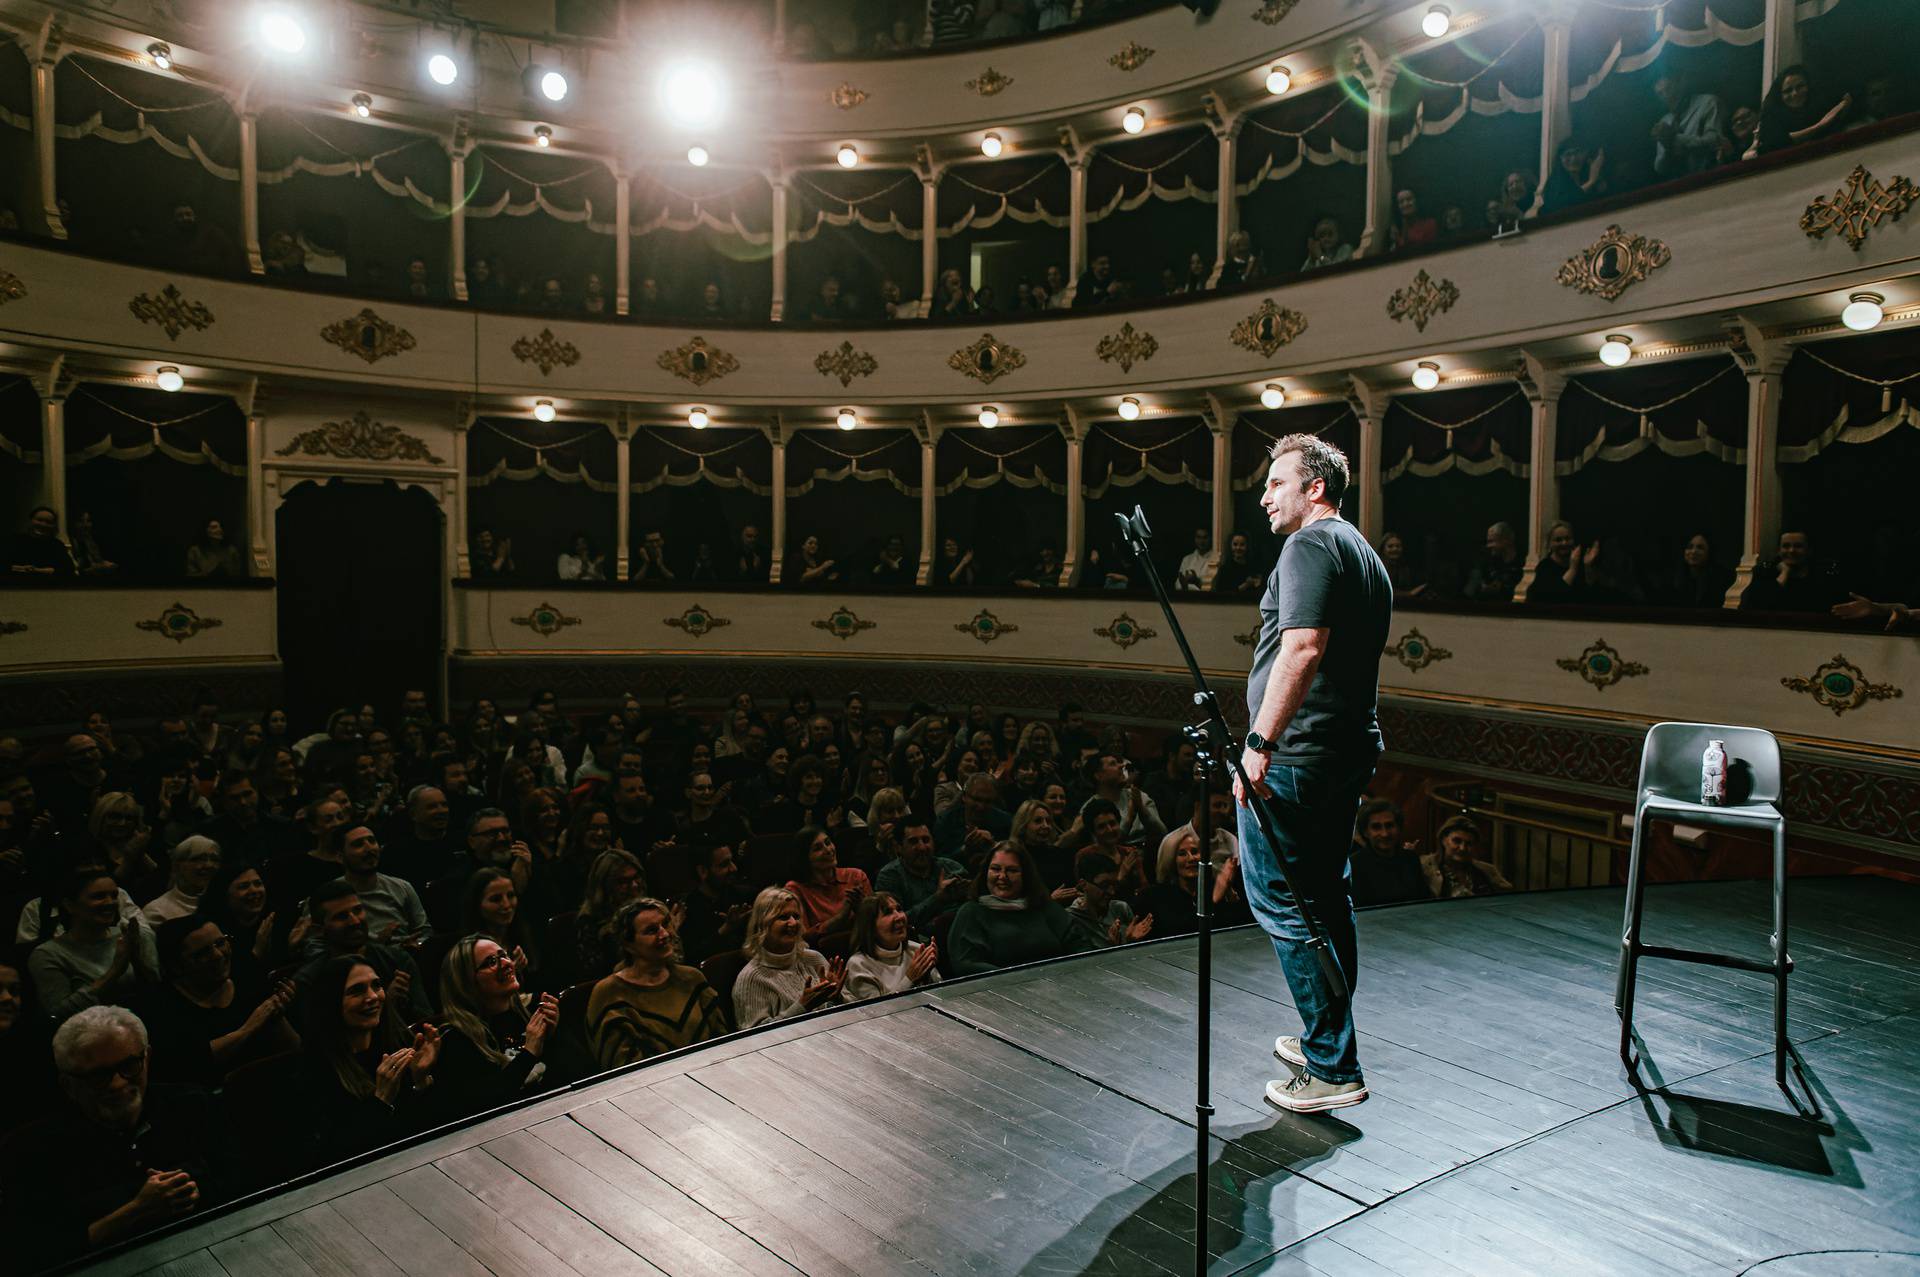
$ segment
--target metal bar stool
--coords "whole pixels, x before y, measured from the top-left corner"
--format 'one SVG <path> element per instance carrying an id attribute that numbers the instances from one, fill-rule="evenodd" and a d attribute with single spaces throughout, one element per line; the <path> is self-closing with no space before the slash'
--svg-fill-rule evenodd
<path id="1" fill-rule="evenodd" d="M 1615 1006 L 1621 1018 L 1620 1056 L 1630 1074 L 1636 1069 L 1631 1049 L 1636 972 L 1639 958 L 1649 957 L 1712 965 L 1773 975 L 1774 985 L 1775 1080 L 1784 1088 L 1789 1047 L 1787 1035 L 1787 978 L 1793 967 L 1787 948 L 1788 929 L 1786 883 L 1785 819 L 1777 807 L 1782 785 L 1778 743 L 1769 731 L 1744 727 L 1671 722 L 1653 725 L 1643 747 L 1631 846 L 1622 945 Z M 1708 826 L 1771 830 L 1773 842 L 1773 927 L 1771 960 L 1646 944 L 1640 941 L 1645 887 L 1642 856 L 1649 819 L 1664 819 Z M 1708 806 L 1700 803 L 1701 760 L 1710 740 L 1723 740 L 1728 758 L 1728 805 Z"/>

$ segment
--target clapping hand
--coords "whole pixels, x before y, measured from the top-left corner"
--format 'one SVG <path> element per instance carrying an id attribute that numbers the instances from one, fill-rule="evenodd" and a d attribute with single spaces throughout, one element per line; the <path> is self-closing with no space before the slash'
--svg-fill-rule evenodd
<path id="1" fill-rule="evenodd" d="M 437 1060 L 441 1039 L 438 1026 L 428 1023 L 415 1032 L 407 1068 L 415 1086 L 419 1087 L 427 1081 Z"/>
<path id="2" fill-rule="evenodd" d="M 810 981 L 803 991 L 801 1000 L 804 1007 L 812 1009 L 836 998 L 842 989 L 846 977 L 845 958 L 835 957 L 831 961 L 824 975 L 818 981 Z"/>
<path id="3" fill-rule="evenodd" d="M 375 1071 L 374 1094 L 377 1099 L 391 1107 L 396 1101 L 414 1054 L 413 1047 L 404 1047 L 383 1056 Z"/>
<path id="4" fill-rule="evenodd" d="M 923 980 L 933 970 L 937 956 L 934 943 L 929 941 L 914 952 L 908 963 L 908 973 L 911 983 L 916 984 Z"/>
<path id="5" fill-rule="evenodd" d="M 541 1057 L 548 1034 L 557 1026 L 559 1011 L 558 999 L 550 992 L 541 995 L 537 1005 L 529 1019 L 524 1037 L 525 1049 L 536 1058 Z"/>

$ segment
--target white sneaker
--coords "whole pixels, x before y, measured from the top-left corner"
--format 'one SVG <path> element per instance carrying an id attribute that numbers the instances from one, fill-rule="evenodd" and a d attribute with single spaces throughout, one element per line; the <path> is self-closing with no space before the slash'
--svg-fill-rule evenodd
<path id="1" fill-rule="evenodd" d="M 1368 1098 L 1368 1090 L 1364 1081 L 1330 1084 L 1302 1071 L 1287 1081 L 1274 1080 L 1268 1083 L 1265 1093 L 1266 1102 L 1274 1107 L 1293 1113 L 1316 1113 L 1361 1103 Z"/>
<path id="2" fill-rule="evenodd" d="M 1298 1069 L 1304 1069 L 1307 1062 L 1301 1047 L 1300 1039 L 1296 1036 L 1287 1035 L 1276 1037 L 1274 1045 L 1274 1054 L 1276 1058 Z"/>

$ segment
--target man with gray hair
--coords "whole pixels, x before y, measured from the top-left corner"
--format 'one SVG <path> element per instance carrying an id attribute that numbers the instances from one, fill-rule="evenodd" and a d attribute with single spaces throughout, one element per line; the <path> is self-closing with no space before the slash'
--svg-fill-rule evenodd
<path id="1" fill-rule="evenodd" d="M 1472 569 L 1463 591 L 1465 598 L 1487 602 L 1511 602 L 1524 570 L 1524 561 L 1517 548 L 1517 538 L 1513 525 L 1502 520 L 1487 528 L 1484 554 Z"/>
<path id="2" fill-rule="evenodd" d="M 139 1017 L 121 1007 L 96 1005 L 69 1018 L 54 1035 L 52 1049 L 64 1102 L 57 1111 L 20 1130 L 0 1150 L 0 1209 L 4 1209 L 9 1266 L 18 1271 L 33 1271 L 122 1241 L 212 1204 L 214 1108 L 205 1093 L 196 1089 L 148 1085 L 148 1034 Z"/>

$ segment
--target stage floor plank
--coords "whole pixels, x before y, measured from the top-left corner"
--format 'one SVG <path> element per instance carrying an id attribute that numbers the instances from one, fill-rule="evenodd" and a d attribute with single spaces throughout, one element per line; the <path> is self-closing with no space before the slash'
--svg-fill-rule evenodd
<path id="1" fill-rule="evenodd" d="M 1920 887 L 1854 877 L 1793 883 L 1791 1021 L 1822 1116 L 1800 1118 L 1772 1081 L 1768 981 L 1723 969 L 1643 961 L 1637 1020 L 1648 1063 L 1640 1089 L 1620 1069 L 1612 1002 L 1621 892 L 1560 891 L 1363 912 L 1357 1020 L 1372 1099 L 1317 1119 L 1280 1117 L 1261 1101 L 1275 1035 L 1299 1027 L 1267 940 L 1249 929 L 1216 938 L 1209 1247 L 1215 1272 L 1320 1275 L 1730 1274 L 1775 1257 L 1838 1248 L 1847 1256 L 1768 1264 L 1765 1277 L 1827 1273 L 1920 1274 L 1920 1173 Z M 780 1026 L 509 1112 L 105 1258 L 97 1272 L 188 1277 L 609 1273 L 783 1277 L 787 1274 L 1167 1274 L 1192 1272 L 1194 942 L 1184 940 L 1140 946 L 952 985 Z M 1660 943 L 1763 953 L 1769 923 L 1767 886 L 1742 882 L 1652 888 L 1647 936 Z"/>

